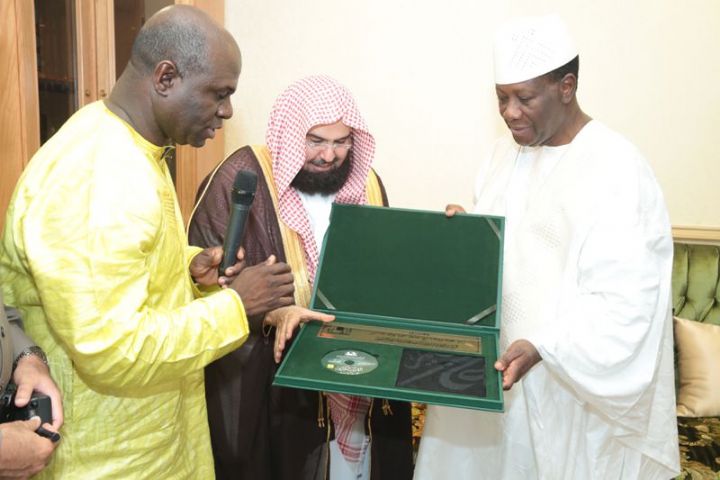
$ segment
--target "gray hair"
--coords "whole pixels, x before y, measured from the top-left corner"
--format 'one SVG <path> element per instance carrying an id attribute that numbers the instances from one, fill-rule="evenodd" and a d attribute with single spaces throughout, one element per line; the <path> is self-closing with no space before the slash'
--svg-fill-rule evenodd
<path id="1" fill-rule="evenodd" d="M 151 72 L 160 61 L 167 60 L 174 62 L 181 77 L 187 73 L 199 73 L 205 69 L 205 63 L 208 56 L 208 41 L 206 29 L 201 27 L 190 19 L 176 17 L 171 21 L 149 22 L 139 31 L 132 48 L 131 63 L 137 68 L 144 72 Z"/>

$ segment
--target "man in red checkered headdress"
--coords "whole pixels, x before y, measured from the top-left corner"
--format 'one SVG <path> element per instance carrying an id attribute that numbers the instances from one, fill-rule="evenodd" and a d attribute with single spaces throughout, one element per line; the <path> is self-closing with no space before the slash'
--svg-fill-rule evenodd
<path id="1" fill-rule="evenodd" d="M 220 164 L 202 184 L 189 229 L 190 244 L 201 246 L 222 245 L 230 213 L 230 191 L 238 170 L 253 170 L 259 177 L 255 199 L 247 221 L 243 244 L 248 264 L 262 263 L 270 254 L 291 265 L 295 283 L 295 303 L 307 307 L 318 262 L 319 246 L 328 226 L 331 203 L 388 205 L 383 184 L 371 168 L 375 147 L 374 137 L 370 134 L 349 90 L 328 76 L 312 76 L 294 83 L 279 96 L 272 110 L 266 134 L 266 145 L 242 147 Z M 277 331 L 269 331 L 261 318 L 250 319 L 251 335 L 242 347 L 206 368 L 206 394 L 217 478 L 272 480 L 329 478 L 333 480 L 356 479 L 409 479 L 412 475 L 410 406 L 406 403 L 275 387 L 270 386 L 281 349 L 297 325 L 297 320 L 283 319 L 283 312 L 275 311 Z"/>

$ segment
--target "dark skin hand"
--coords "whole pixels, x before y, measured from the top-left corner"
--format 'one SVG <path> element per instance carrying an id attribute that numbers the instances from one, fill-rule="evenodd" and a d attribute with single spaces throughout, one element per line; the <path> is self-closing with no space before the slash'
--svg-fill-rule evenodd
<path id="1" fill-rule="evenodd" d="M 190 273 L 197 284 L 204 286 L 218 285 L 231 288 L 240 295 L 247 315 L 251 317 L 260 314 L 264 314 L 274 309 L 287 306 L 292 304 L 294 291 L 293 278 L 290 268 L 287 264 L 277 262 L 275 256 L 271 255 L 264 263 L 247 267 L 244 260 L 244 249 L 240 248 L 237 255 L 238 263 L 226 269 L 225 276 L 218 276 L 218 268 L 222 259 L 223 251 L 221 245 L 205 249 L 193 258 L 190 267 Z"/>
<path id="2" fill-rule="evenodd" d="M 542 360 L 537 350 L 528 340 L 520 340 L 514 341 L 495 363 L 494 366 L 498 371 L 502 372 L 504 390 L 510 390 L 515 383 L 522 379 L 525 374 L 536 364 Z M 447 217 L 451 217 L 458 213 L 466 213 L 465 209 L 461 206 L 456 204 L 448 204 L 445 209 L 445 213 Z"/>
<path id="3" fill-rule="evenodd" d="M 520 380 L 533 366 L 542 360 L 542 359 L 536 348 L 527 340 L 521 339 L 512 343 L 496 362 L 494 366 L 498 371 L 502 372 L 503 381 L 502 384 L 504 390 L 510 390 L 514 384 Z"/>
<path id="4" fill-rule="evenodd" d="M 277 262 L 275 256 L 271 255 L 264 263 L 241 269 L 237 276 L 229 283 L 228 287 L 236 291 L 242 300 L 246 314 L 250 317 L 293 304 L 294 300 L 293 295 L 294 291 L 293 278 L 290 267 L 285 263 Z"/>
<path id="5" fill-rule="evenodd" d="M 209 286 L 218 285 L 227 286 L 244 267 L 244 248 L 239 248 L 237 255 L 238 262 L 224 271 L 226 276 L 218 276 L 218 268 L 222 260 L 223 251 L 222 246 L 216 246 L 205 249 L 193 258 L 190 265 L 190 272 L 192 277 L 197 284 L 208 287 Z"/>

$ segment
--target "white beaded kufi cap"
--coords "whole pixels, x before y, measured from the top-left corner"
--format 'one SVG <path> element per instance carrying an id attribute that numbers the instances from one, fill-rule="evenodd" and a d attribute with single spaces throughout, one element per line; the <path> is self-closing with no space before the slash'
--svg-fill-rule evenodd
<path id="1" fill-rule="evenodd" d="M 577 48 L 564 21 L 556 13 L 542 16 L 514 18 L 500 26 L 495 36 L 494 52 L 495 83 L 501 85 L 513 84 L 526 81 L 538 77 L 566 64 L 578 55 Z"/>

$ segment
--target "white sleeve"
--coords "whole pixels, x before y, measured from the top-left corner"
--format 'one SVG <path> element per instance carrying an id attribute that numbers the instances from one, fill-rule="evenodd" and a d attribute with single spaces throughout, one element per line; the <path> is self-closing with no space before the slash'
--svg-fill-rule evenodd
<path id="1" fill-rule="evenodd" d="M 583 243 L 577 259 L 576 287 L 561 300 L 555 329 L 543 331 L 537 338 L 532 339 L 551 374 L 570 387 L 576 394 L 579 401 L 588 403 L 608 418 L 615 419 L 626 417 L 647 390 L 652 387 L 660 355 L 660 347 L 670 306 L 670 289 L 672 262 L 672 238 L 662 196 L 652 176 L 641 171 L 638 175 L 629 175 L 608 188 L 607 198 Z M 632 429 L 643 429 L 642 420 L 638 419 L 639 423 L 625 426 Z"/>

